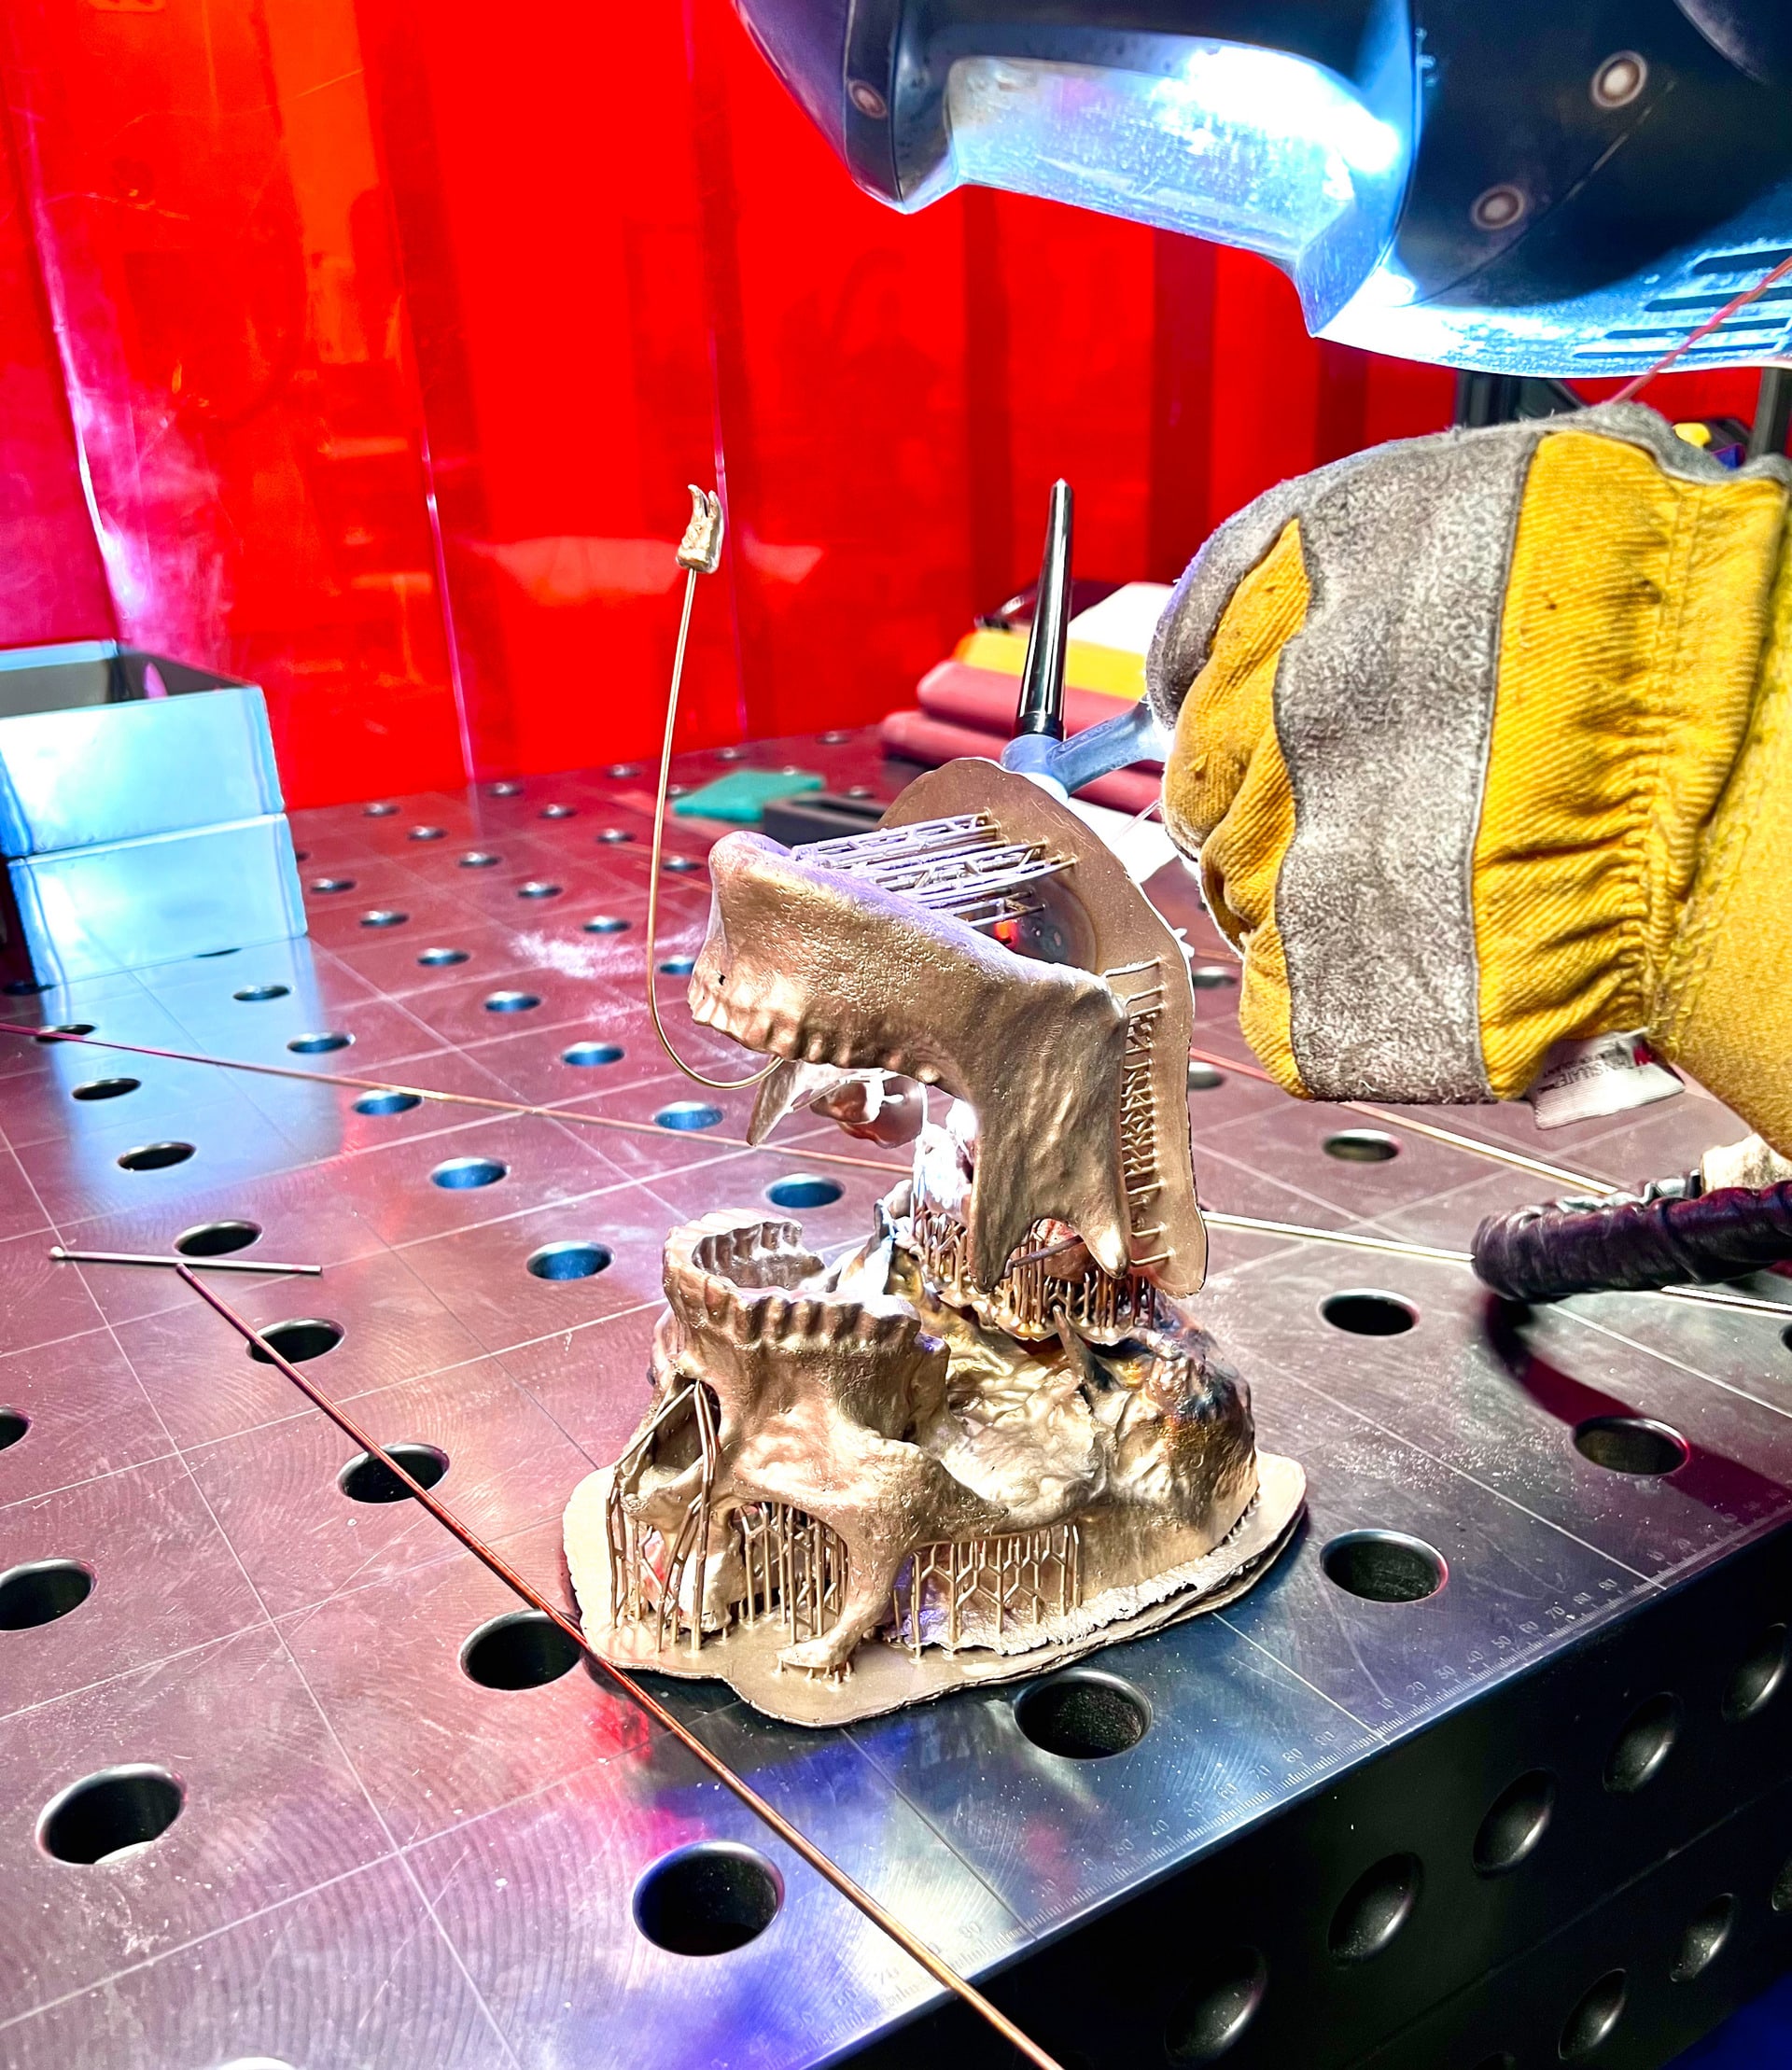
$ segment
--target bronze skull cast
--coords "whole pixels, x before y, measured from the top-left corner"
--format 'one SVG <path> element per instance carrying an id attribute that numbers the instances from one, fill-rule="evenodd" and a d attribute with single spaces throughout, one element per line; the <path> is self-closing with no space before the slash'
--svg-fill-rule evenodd
<path id="1" fill-rule="evenodd" d="M 872 1236 L 852 1256 L 825 1266 L 792 1223 L 726 1210 L 671 1233 L 649 1414 L 615 1467 L 583 1485 L 567 1513 L 567 1552 L 589 1634 L 618 1662 L 724 1676 L 761 1708 L 806 1723 L 866 1714 L 963 1684 L 1027 1673 L 1232 1597 L 1283 1544 L 1302 1501 L 1298 1467 L 1256 1454 L 1248 1395 L 1186 1308 L 1204 1273 L 1205 1239 L 1194 1196 L 1184 1080 L 1193 1004 L 1181 946 L 1099 840 L 1061 803 L 990 764 L 963 762 L 914 784 L 875 834 L 791 853 L 755 835 L 729 836 L 712 851 L 712 920 L 690 986 L 695 1017 L 780 1060 L 759 1095 L 756 1140 L 795 1102 L 833 1113 L 873 1140 L 904 1141 L 928 1098 L 951 1103 L 918 1129 L 912 1173 L 875 1210 Z"/>

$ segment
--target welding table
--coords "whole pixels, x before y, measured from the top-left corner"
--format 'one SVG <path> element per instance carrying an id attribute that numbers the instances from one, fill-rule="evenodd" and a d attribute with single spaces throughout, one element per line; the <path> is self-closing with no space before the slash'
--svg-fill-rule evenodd
<path id="1" fill-rule="evenodd" d="M 161 1049 L 274 1064 L 321 1082 L 0 1038 L 0 1558 L 25 1621 L 0 1635 L 0 2059 L 10 2070 L 678 2065 L 1001 2063 L 1013 2059 L 619 1698 L 580 1668 L 535 1685 L 511 1598 L 413 1503 L 356 1501 L 340 1481 L 353 1448 L 167 1272 L 52 1265 L 49 1244 L 163 1252 L 175 1240 L 325 1266 L 323 1278 L 215 1282 L 385 1443 L 433 1448 L 442 1499 L 560 1596 L 559 1513 L 638 1420 L 666 1227 L 716 1208 L 794 1198 L 819 1249 L 857 1239 L 887 1179 L 804 1154 L 863 1150 L 828 1126 L 785 1124 L 780 1152 L 739 1148 L 750 1094 L 707 1095 L 670 1071 L 640 1000 L 651 779 L 634 768 L 294 814 L 312 937 L 10 1001 L 12 1016 Z M 1614 1295 L 1515 1314 L 1456 1266 L 1218 1231 L 1203 1316 L 1253 1385 L 1263 1442 L 1306 1463 L 1311 1513 L 1295 1547 L 1246 1600 L 1093 1662 L 1143 1735 L 1123 1754 L 1077 1741 L 1079 1709 L 984 1691 L 821 1734 L 771 1725 L 715 1684 L 655 1682 L 660 1693 L 792 1820 L 1075 2070 L 1157 2062 L 1424 2070 L 1662 2063 L 1792 1961 L 1792 1700 L 1782 1686 L 1792 1587 L 1792 1358 L 1771 1318 Z M 1462 1247 L 1482 1213 L 1550 1192 L 1542 1181 L 1214 1069 L 1192 1074 L 1197 1174 L 1213 1208 Z M 783 1876 L 777 1918 L 734 1952 L 696 1958 L 651 1942 L 630 1909 L 641 1876 L 674 1850 L 752 1846 Z M 1454 1110 L 1448 1125 L 1613 1180 L 1683 1168 L 1731 1122 L 1696 1089 L 1660 1108 L 1539 1138 L 1524 1110 Z M 1242 1062 L 1232 972 L 1174 868 L 1153 887 L 1195 949 L 1199 1044 Z M 659 957 L 674 1001 L 707 909 L 703 835 L 673 822 Z M 639 1132 L 365 1094 L 321 1081 L 342 1073 L 645 1124 Z M 891 796 L 900 779 L 858 734 L 750 748 Z M 160 1773 L 178 1779 L 178 1813 L 154 1839 L 93 1863 L 57 1858 L 38 1837 L 46 1806 L 102 1775 L 51 1837 L 78 1856 L 156 1822 Z M 87 1600 L 43 1621 L 66 1566 L 91 1573 Z M 673 1021 L 696 1058 L 722 1056 L 677 1006 Z M 680 759 L 687 785 L 728 765 L 705 753 Z"/>

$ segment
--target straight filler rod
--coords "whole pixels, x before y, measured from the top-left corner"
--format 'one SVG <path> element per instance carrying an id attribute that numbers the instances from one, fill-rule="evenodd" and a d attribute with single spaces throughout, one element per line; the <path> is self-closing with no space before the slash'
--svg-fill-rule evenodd
<path id="1" fill-rule="evenodd" d="M 1036 2070 L 1062 2070 L 1057 2063 L 813 1842 L 631 1676 L 590 1647 L 580 1626 L 441 1502 L 346 1411 L 314 1384 L 248 1322 L 180 1261 L 175 1266 L 177 1276 L 239 1336 L 325 1414 L 349 1440 L 380 1463 L 433 1518 L 528 1606 L 548 1619 L 625 1698 L 671 1737 L 771 1832 L 942 1987 L 985 2021 Z"/>

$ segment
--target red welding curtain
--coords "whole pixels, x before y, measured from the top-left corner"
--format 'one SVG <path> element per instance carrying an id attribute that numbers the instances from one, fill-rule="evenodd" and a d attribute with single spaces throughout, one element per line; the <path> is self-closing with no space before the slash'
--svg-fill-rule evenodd
<path id="1" fill-rule="evenodd" d="M 1275 480 L 1364 443 L 1447 421 L 1449 376 L 1307 341 L 1287 284 L 1261 261 L 1058 208 L 976 191 L 903 219 L 861 196 L 785 98 L 721 0 L 622 7 L 557 0 L 496 12 L 465 0 L 10 0 L 0 33 L 8 134 L 0 160 L 0 646 L 115 634 L 264 682 L 289 798 L 302 804 L 635 755 L 653 742 L 677 609 L 672 555 L 692 482 L 725 481 L 733 551 L 704 599 L 690 685 L 693 742 L 865 720 L 903 700 L 972 615 L 1024 579 L 1036 559 L 1047 483 L 1061 472 L 1078 488 L 1078 565 L 1104 577 L 1172 576 L 1214 521 Z M 1696 407 L 1748 410 L 1752 376 L 1703 377 Z"/>

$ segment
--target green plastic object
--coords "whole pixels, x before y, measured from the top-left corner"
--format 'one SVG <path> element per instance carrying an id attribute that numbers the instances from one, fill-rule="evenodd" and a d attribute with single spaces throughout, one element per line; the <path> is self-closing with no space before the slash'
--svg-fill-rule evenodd
<path id="1" fill-rule="evenodd" d="M 779 797 L 823 789 L 823 776 L 814 772 L 798 769 L 773 771 L 737 769 L 672 802 L 675 816 L 699 818 L 753 826 L 762 822 L 765 804 Z"/>

